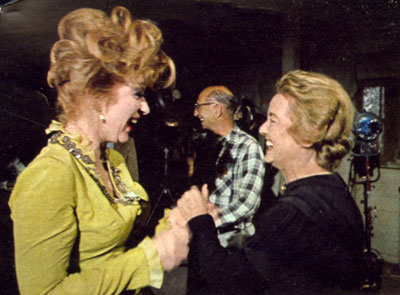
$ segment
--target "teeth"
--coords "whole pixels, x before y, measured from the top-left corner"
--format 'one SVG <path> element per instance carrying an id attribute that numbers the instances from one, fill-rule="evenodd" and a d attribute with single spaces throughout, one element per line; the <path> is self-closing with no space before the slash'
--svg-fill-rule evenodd
<path id="1" fill-rule="evenodd" d="M 133 118 L 130 120 L 131 123 L 136 124 L 138 120 Z"/>
<path id="2" fill-rule="evenodd" d="M 273 147 L 274 145 L 272 142 L 268 141 L 266 141 L 266 146 L 269 147 Z"/>

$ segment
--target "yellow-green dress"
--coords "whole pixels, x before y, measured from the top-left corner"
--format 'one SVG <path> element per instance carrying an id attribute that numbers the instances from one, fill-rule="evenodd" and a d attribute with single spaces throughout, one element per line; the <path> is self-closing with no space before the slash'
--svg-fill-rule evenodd
<path id="1" fill-rule="evenodd" d="M 119 294 L 125 290 L 137 290 L 145 286 L 161 287 L 164 271 L 152 240 L 147 236 L 136 248 L 126 249 L 125 244 L 132 231 L 135 219 L 142 212 L 141 203 L 148 201 L 148 196 L 142 187 L 131 179 L 123 158 L 119 153 L 111 149 L 106 150 L 107 165 L 114 187 L 123 198 L 118 201 L 107 195 L 105 188 L 98 176 L 93 162 L 94 152 L 89 147 L 89 142 L 81 137 L 68 134 L 60 123 L 53 121 L 47 132 L 52 135 L 47 145 L 19 176 L 9 201 L 14 230 L 15 256 L 17 277 L 20 293 L 32 295 L 37 294 Z"/>

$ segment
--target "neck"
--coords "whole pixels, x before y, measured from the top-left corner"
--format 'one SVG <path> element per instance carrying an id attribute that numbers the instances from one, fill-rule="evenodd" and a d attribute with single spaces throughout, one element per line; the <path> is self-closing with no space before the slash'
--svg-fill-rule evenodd
<path id="1" fill-rule="evenodd" d="M 93 123 L 89 123 L 88 121 L 82 120 L 73 120 L 75 121 L 68 122 L 65 127 L 65 128 L 69 133 L 78 135 L 82 136 L 88 140 L 90 141 L 90 146 L 94 149 L 96 157 L 100 158 L 102 142 L 99 140 L 99 136 L 95 133 L 96 128 L 93 128 Z"/>
<path id="2" fill-rule="evenodd" d="M 292 161 L 291 165 L 287 165 L 281 171 L 282 175 L 284 178 L 286 183 L 292 182 L 298 179 L 304 178 L 317 175 L 331 174 L 332 172 L 322 167 L 317 163 L 315 158 L 310 159 L 306 159 L 303 161 Z"/>
<path id="3" fill-rule="evenodd" d="M 328 175 L 332 173 L 331 171 L 323 170 L 322 170 L 318 172 L 317 171 L 309 172 L 311 173 L 299 174 L 297 175 L 288 181 L 286 182 L 289 183 L 299 179 L 315 176 L 320 175 Z"/>
<path id="4" fill-rule="evenodd" d="M 215 124 L 215 128 L 213 130 L 214 133 L 223 137 L 229 134 L 232 130 L 234 126 L 234 122 L 232 121 L 225 120 L 223 121 L 218 122 L 220 123 Z"/>

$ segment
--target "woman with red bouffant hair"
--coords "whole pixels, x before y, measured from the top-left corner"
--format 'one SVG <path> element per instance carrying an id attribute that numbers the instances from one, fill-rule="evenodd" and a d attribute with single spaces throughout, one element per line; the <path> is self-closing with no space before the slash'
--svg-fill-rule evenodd
<path id="1" fill-rule="evenodd" d="M 87 8 L 78 9 L 66 15 L 60 22 L 58 28 L 59 39 L 51 50 L 51 65 L 48 74 L 48 84 L 57 90 L 60 113 L 57 121 L 53 121 L 46 131 L 49 135 L 49 143 L 19 176 L 9 202 L 14 226 L 15 256 L 18 285 L 21 294 L 120 294 L 131 291 L 135 292 L 146 286 L 161 287 L 164 270 L 172 270 L 187 256 L 189 236 L 187 230 L 179 222 L 179 214 L 172 214 L 161 220 L 154 237 L 146 237 L 133 248 L 128 248 L 126 244 L 134 229 L 134 222 L 148 202 L 148 196 L 140 184 L 132 180 L 122 155 L 106 146 L 108 142 L 121 143 L 128 141 L 131 124 L 151 112 L 143 94 L 146 88 L 165 88 L 175 85 L 175 69 L 172 60 L 161 50 L 162 34 L 154 24 L 148 21 L 132 19 L 129 11 L 122 7 L 114 7 L 109 18 L 103 11 Z"/>

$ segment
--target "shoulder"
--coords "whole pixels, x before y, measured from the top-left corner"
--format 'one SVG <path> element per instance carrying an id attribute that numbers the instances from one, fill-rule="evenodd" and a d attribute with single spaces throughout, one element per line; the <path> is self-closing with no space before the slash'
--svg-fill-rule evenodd
<path id="1" fill-rule="evenodd" d="M 30 210 L 29 208 L 60 206 L 67 205 L 72 207 L 75 203 L 74 194 L 72 192 L 75 185 L 75 174 L 76 168 L 70 164 L 73 162 L 66 150 L 53 145 L 44 147 L 39 155 L 24 169 L 18 177 L 14 188 L 10 198 L 10 204 L 13 209 L 17 208 L 26 208 L 26 210 Z"/>
<path id="2" fill-rule="evenodd" d="M 337 173 L 330 174 L 332 175 L 316 176 L 301 180 L 288 186 L 284 196 L 281 201 L 292 204 L 302 211 L 313 220 L 323 221 L 330 225 L 341 226 L 346 227 L 346 223 L 361 223 L 361 215 L 356 203 L 349 191 L 345 183 Z M 358 225 L 353 226 L 357 227 Z"/>
<path id="3" fill-rule="evenodd" d="M 296 196 L 304 198 L 306 196 L 314 196 L 318 197 L 327 198 L 332 196 L 341 197 L 345 197 L 350 196 L 346 185 L 342 178 L 337 173 L 333 173 L 328 175 L 318 175 L 305 178 L 299 179 L 287 185 L 287 189 L 284 196 Z"/>
<path id="4" fill-rule="evenodd" d="M 48 173 L 46 172 L 53 173 L 62 172 L 63 174 L 67 174 L 69 169 L 65 168 L 70 167 L 73 162 L 74 164 L 74 159 L 66 149 L 58 145 L 52 144 L 47 144 L 41 151 L 28 165 L 21 174 L 22 177 L 26 174 L 33 174 L 38 173 L 37 177 L 41 176 L 38 174 Z"/>
<path id="5" fill-rule="evenodd" d="M 67 150 L 58 145 L 48 144 L 41 151 L 28 165 L 20 174 L 17 179 L 15 190 L 17 190 L 21 187 L 23 188 L 28 187 L 29 191 L 40 190 L 45 187 L 56 187 L 62 185 L 66 185 L 74 180 L 74 171 L 77 170 L 74 159 Z"/>
<path id="6" fill-rule="evenodd" d="M 242 148 L 251 148 L 256 149 L 262 152 L 260 143 L 252 136 L 239 128 L 239 127 L 235 125 L 234 129 L 233 129 L 229 139 L 227 140 L 233 144 L 241 147 Z"/>

